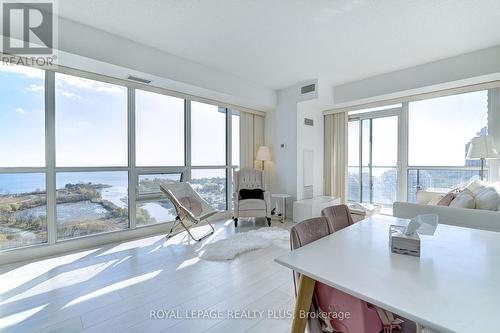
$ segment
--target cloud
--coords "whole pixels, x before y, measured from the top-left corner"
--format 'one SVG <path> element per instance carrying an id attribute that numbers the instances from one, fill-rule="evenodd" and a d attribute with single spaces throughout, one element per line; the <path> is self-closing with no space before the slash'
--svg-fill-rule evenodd
<path id="1" fill-rule="evenodd" d="M 29 78 L 44 79 L 45 75 L 44 70 L 39 69 L 25 66 L 13 65 L 9 65 L 3 64 L 5 65 L 0 65 L 0 72 L 14 73 L 23 75 Z"/>
<path id="2" fill-rule="evenodd" d="M 32 92 L 40 92 L 44 91 L 44 87 L 45 86 L 41 85 L 30 84 L 25 90 L 25 91 Z"/>
<path id="3" fill-rule="evenodd" d="M 61 95 L 68 98 L 72 98 L 80 100 L 82 99 L 82 97 L 74 93 L 64 90 L 60 88 L 56 88 L 56 92 Z"/>
<path id="4" fill-rule="evenodd" d="M 19 107 L 18 106 L 15 110 L 16 113 L 21 114 L 25 114 L 25 110 L 23 108 Z"/>
<path id="5" fill-rule="evenodd" d="M 63 83 L 69 86 L 78 88 L 83 89 L 89 89 L 101 92 L 122 94 L 126 88 L 103 82 L 83 78 L 61 74 L 56 76 L 57 80 L 57 84 L 59 87 L 63 85 Z"/>

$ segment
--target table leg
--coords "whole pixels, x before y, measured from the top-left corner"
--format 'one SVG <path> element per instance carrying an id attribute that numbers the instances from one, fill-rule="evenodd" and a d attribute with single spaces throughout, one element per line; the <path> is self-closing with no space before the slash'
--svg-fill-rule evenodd
<path id="1" fill-rule="evenodd" d="M 304 333 L 306 327 L 307 321 L 307 313 L 309 312 L 312 301 L 314 290 L 316 280 L 302 274 L 301 273 L 299 280 L 297 295 L 294 312 L 294 316 L 292 324 L 292 333 Z"/>

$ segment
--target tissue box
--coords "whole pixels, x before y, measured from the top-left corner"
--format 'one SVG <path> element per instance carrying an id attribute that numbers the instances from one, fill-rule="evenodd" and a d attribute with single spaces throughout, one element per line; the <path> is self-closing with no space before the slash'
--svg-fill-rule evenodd
<path id="1" fill-rule="evenodd" d="M 420 238 L 416 232 L 414 235 L 408 236 L 404 234 L 405 226 L 392 225 L 390 226 L 389 235 L 391 252 L 395 253 L 408 255 L 415 256 L 420 256 Z"/>

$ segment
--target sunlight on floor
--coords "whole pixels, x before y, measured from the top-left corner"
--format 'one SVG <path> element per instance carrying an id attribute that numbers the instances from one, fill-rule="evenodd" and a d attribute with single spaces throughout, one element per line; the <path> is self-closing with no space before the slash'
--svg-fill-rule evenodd
<path id="1" fill-rule="evenodd" d="M 160 274 L 162 270 L 158 270 L 153 272 L 152 272 L 135 277 L 125 280 L 119 282 L 100 289 L 75 299 L 63 306 L 63 309 L 92 299 L 121 289 L 126 288 L 135 284 L 141 283 L 149 280 L 155 278 L 159 274 Z"/>
<path id="2" fill-rule="evenodd" d="M 74 269 L 70 271 L 61 273 L 40 283 L 24 292 L 18 294 L 4 301 L 0 302 L 1 305 L 10 303 L 16 301 L 42 294 L 47 292 L 65 288 L 88 281 L 92 279 L 101 272 L 105 270 L 110 266 L 114 264 L 117 260 L 112 260 L 103 264 L 101 263 Z M 13 287 L 7 290 L 15 289 Z M 53 287 L 57 285 L 57 289 Z"/>
<path id="3" fill-rule="evenodd" d="M 197 257 L 195 258 L 194 258 L 186 260 L 179 265 L 176 269 L 177 270 L 181 270 L 197 263 L 200 259 Z"/>
<path id="4" fill-rule="evenodd" d="M 16 313 L 16 314 L 0 318 L 0 330 L 5 329 L 12 326 L 17 324 L 25 320 L 39 312 L 45 308 L 48 304 L 44 304 L 46 305 L 39 306 L 31 309 Z"/>
<path id="5" fill-rule="evenodd" d="M 141 248 L 145 248 L 153 245 L 157 242 L 159 238 L 158 236 L 153 236 L 155 237 L 144 238 L 136 240 L 134 240 L 119 244 L 108 250 L 98 255 L 99 256 L 104 256 L 118 253 L 123 251 L 132 250 L 136 251 L 137 250 Z"/>
<path id="6" fill-rule="evenodd" d="M 57 267 L 70 264 L 91 255 L 93 253 L 101 249 L 92 249 L 53 258 L 45 259 L 20 266 L 12 270 L 8 274 L 6 273 L 0 275 L 0 295 L 19 286 L 24 284 L 29 281 L 50 271 Z M 9 276 L 16 276 L 16 279 L 10 283 L 5 283 L 1 280 Z"/>

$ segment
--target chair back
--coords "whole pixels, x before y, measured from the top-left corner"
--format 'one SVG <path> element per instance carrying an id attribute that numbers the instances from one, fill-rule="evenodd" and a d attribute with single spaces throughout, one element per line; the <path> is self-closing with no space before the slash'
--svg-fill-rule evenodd
<path id="1" fill-rule="evenodd" d="M 291 249 L 294 250 L 313 242 L 330 234 L 331 230 L 325 217 L 316 217 L 298 223 L 293 226 L 290 231 L 290 241 Z M 316 317 L 313 316 L 308 319 L 308 332 L 313 333 L 323 333 L 321 321 Z M 293 274 L 295 289 L 297 289 L 297 282 L 299 277 L 299 273 L 293 272 Z M 317 309 L 316 301 L 314 299 L 310 311 L 315 313 Z"/>
<path id="2" fill-rule="evenodd" d="M 263 171 L 248 168 L 244 168 L 234 172 L 234 188 L 235 192 L 239 192 L 239 190 L 244 189 L 260 189 L 265 190 L 265 184 L 264 175 Z"/>
<path id="3" fill-rule="evenodd" d="M 314 316 L 308 319 L 308 331 L 312 333 L 318 333 L 323 332 L 322 325 L 328 325 L 337 332 L 348 333 L 365 333 L 380 332 L 383 328 L 376 311 L 368 306 L 366 302 L 320 282 L 316 282 L 313 302 L 311 306 L 311 312 L 321 311 L 329 313 L 349 313 L 351 318 L 344 318 L 342 321 L 337 318 L 331 318 L 325 323 Z M 341 229 L 336 230 L 332 228 L 333 224 L 324 216 L 303 221 L 293 226 L 290 233 L 291 246 L 292 250 L 299 248 L 326 236 Z M 346 214 L 347 211 L 341 205 L 330 207 L 322 211 L 328 210 L 337 222 L 343 222 L 336 226 L 340 229 L 349 219 Z M 294 274 L 294 282 L 296 283 L 299 274 Z"/>
<path id="4" fill-rule="evenodd" d="M 297 249 L 310 243 L 326 236 L 330 234 L 331 230 L 327 220 L 325 217 L 316 217 L 301 222 L 296 224 L 291 228 L 290 234 L 291 250 Z"/>
<path id="5" fill-rule="evenodd" d="M 334 233 L 345 228 L 353 224 L 353 220 L 349 208 L 345 205 L 335 205 L 337 206 L 332 206 L 322 209 L 321 215 L 327 219 L 330 227 Z"/>
<path id="6" fill-rule="evenodd" d="M 194 217 L 200 218 L 216 212 L 217 211 L 197 193 L 190 183 L 186 182 L 180 182 L 176 183 L 159 185 L 161 190 L 172 203 L 179 214 L 179 210 L 185 210 L 191 214 Z"/>

